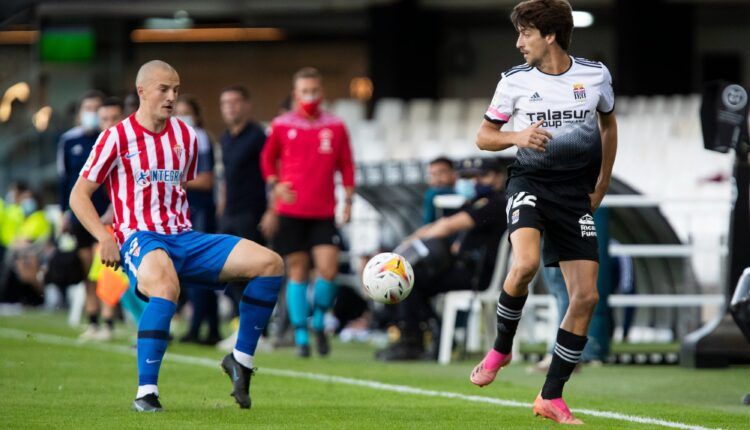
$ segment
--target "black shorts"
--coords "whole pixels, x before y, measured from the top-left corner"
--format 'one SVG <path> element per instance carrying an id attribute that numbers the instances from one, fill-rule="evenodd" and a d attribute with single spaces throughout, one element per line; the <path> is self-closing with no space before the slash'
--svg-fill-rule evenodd
<path id="1" fill-rule="evenodd" d="M 524 192 L 518 192 L 509 197 L 506 209 L 509 235 L 520 228 L 534 228 L 540 230 L 543 236 L 543 260 L 545 267 L 558 267 L 560 261 L 587 260 L 598 262 L 598 244 L 596 228 L 590 209 L 586 209 L 588 202 L 576 202 L 570 205 L 564 205 Z"/>
<path id="2" fill-rule="evenodd" d="M 92 247 L 97 241 L 85 228 L 81 223 L 77 222 L 71 222 L 70 233 L 76 240 L 76 250 Z"/>
<path id="3" fill-rule="evenodd" d="M 279 229 L 276 235 L 273 239 L 274 250 L 283 256 L 300 251 L 308 251 L 313 247 L 319 245 L 340 245 L 341 240 L 333 219 L 313 219 L 279 216 Z"/>

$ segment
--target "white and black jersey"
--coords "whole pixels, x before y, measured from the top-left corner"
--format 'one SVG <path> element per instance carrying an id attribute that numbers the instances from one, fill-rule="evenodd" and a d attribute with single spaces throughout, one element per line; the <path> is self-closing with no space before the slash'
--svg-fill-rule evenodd
<path id="1" fill-rule="evenodd" d="M 497 124 L 504 124 L 512 118 L 512 131 L 520 131 L 539 121 L 544 121 L 541 126 L 553 136 L 546 146 L 546 153 L 527 148 L 518 148 L 516 162 L 510 167 L 509 194 L 519 191 L 531 191 L 554 200 L 569 202 L 571 198 L 582 198 L 593 191 L 600 170 L 602 151 L 596 112 L 608 114 L 614 110 L 614 95 L 609 70 L 602 63 L 571 57 L 571 67 L 560 75 L 550 75 L 526 64 L 514 67 L 503 73 L 491 103 L 485 114 L 485 119 Z"/>

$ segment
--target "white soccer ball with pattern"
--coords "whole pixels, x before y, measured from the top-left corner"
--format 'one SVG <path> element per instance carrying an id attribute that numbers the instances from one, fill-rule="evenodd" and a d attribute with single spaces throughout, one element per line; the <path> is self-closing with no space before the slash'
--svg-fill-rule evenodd
<path id="1" fill-rule="evenodd" d="M 363 272 L 363 284 L 366 292 L 375 301 L 387 304 L 394 304 L 399 302 L 406 298 L 412 290 L 414 283 L 414 275 L 412 267 L 401 255 L 393 253 L 381 253 L 371 258 L 366 265 Z"/>

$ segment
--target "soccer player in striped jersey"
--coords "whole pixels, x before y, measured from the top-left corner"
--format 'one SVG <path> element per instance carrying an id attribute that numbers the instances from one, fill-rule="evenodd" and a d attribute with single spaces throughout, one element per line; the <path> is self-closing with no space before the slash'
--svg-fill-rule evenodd
<path id="1" fill-rule="evenodd" d="M 567 0 L 528 0 L 516 5 L 510 18 L 519 35 L 516 45 L 527 63 L 504 72 L 477 136 L 477 145 L 481 150 L 500 151 L 515 145 L 518 149 L 515 163 L 511 166 L 507 188 L 508 202 L 506 209 L 513 252 L 513 263 L 500 295 L 497 308 L 497 337 L 494 346 L 472 372 L 471 381 L 480 387 L 491 383 L 499 370 L 510 362 L 512 342 L 528 292 L 528 285 L 539 268 L 542 233 L 545 239 L 543 253 L 545 266 L 560 266 L 566 282 L 571 303 L 557 333 L 553 357 L 544 386 L 534 402 L 534 413 L 561 423 L 580 424 L 580 420 L 574 418 L 562 398 L 563 387 L 580 359 L 587 340 L 586 334 L 597 301 L 598 245 L 592 213 L 599 205 L 609 185 L 617 144 L 614 98 L 609 71 L 602 63 L 573 57 L 568 54 L 573 25 L 572 10 Z"/>
<path id="2" fill-rule="evenodd" d="M 137 344 L 138 388 L 133 406 L 136 411 L 162 411 L 157 384 L 159 370 L 167 345 L 169 326 L 175 310 L 180 288 L 213 288 L 229 281 L 247 281 L 240 308 L 240 329 L 235 349 L 220 362 L 233 385 L 232 394 L 241 408 L 250 408 L 249 384 L 253 373 L 253 357 L 259 337 L 270 317 L 276 302 L 284 271 L 283 262 L 279 255 L 251 241 L 228 235 L 205 234 L 193 231 L 190 222 L 185 183 L 195 178 L 197 169 L 197 142 L 195 130 L 173 116 L 180 83 L 178 73 L 166 62 L 155 60 L 142 65 L 135 80 L 141 104 L 137 111 L 100 135 L 72 191 L 69 205 L 86 228 L 100 242 L 102 263 L 110 267 L 123 266 L 137 295 L 148 302 L 139 323 Z M 105 182 L 114 210 L 115 241 L 100 222 L 90 196 Z"/>

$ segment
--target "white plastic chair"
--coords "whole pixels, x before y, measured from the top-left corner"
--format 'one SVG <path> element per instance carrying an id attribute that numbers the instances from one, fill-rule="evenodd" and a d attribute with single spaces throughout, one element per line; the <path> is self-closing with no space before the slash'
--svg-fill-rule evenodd
<path id="1" fill-rule="evenodd" d="M 501 286 L 508 272 L 510 257 L 510 244 L 508 240 L 507 230 L 500 239 L 497 256 L 493 273 L 490 283 L 487 289 L 483 291 L 461 290 L 448 292 L 444 296 L 441 332 L 438 360 L 440 364 L 450 364 L 456 319 L 458 311 L 470 311 L 467 326 L 467 349 L 476 349 L 480 347 L 481 318 L 483 305 L 488 305 L 494 307 L 499 295 Z"/>

